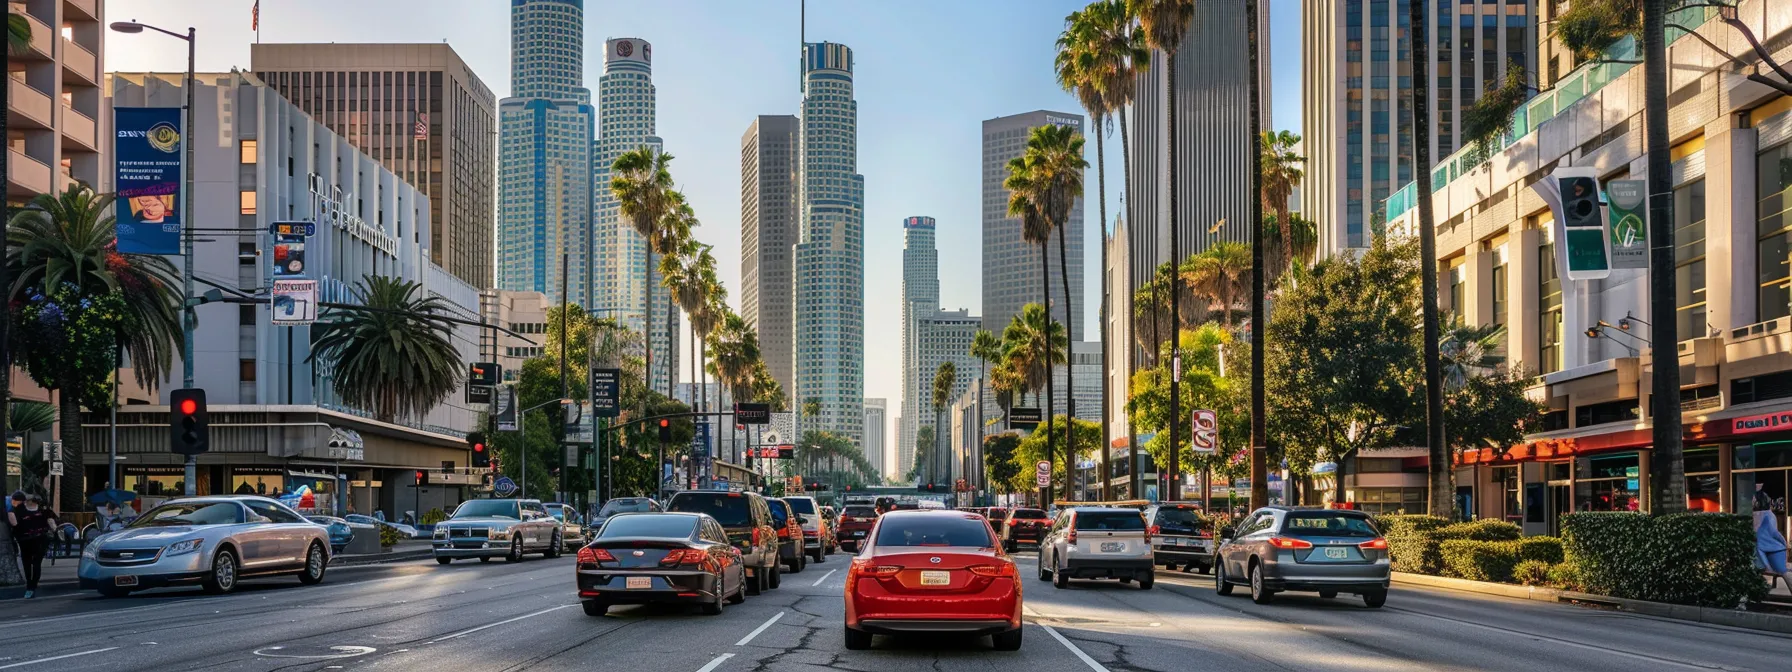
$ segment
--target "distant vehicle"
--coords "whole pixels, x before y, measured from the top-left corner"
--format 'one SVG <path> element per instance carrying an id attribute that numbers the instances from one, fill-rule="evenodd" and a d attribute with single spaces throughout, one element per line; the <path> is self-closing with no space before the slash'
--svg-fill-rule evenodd
<path id="1" fill-rule="evenodd" d="M 806 567 L 807 561 L 803 548 L 802 529 L 798 519 L 788 502 L 780 498 L 767 498 L 767 502 L 772 512 L 772 520 L 779 542 L 779 557 L 790 573 L 797 573 Z"/>
<path id="2" fill-rule="evenodd" d="M 700 605 L 706 615 L 722 614 L 724 601 L 730 604 L 744 603 L 748 586 L 742 552 L 731 544 L 723 526 L 709 515 L 694 513 L 623 513 L 610 517 L 595 538 L 577 552 L 576 577 L 579 597 L 585 613 L 593 617 L 605 614 L 610 606 L 620 604 L 671 603 Z"/>
<path id="3" fill-rule="evenodd" d="M 570 551 L 582 546 L 589 541 L 590 530 L 585 526 L 583 521 L 573 506 L 560 503 L 549 503 L 544 505 L 545 509 L 561 524 L 561 537 L 564 550 Z"/>
<path id="4" fill-rule="evenodd" d="M 393 528 L 403 538 L 425 538 L 423 534 L 413 526 L 404 523 L 385 521 L 369 516 L 358 514 L 349 514 L 343 517 L 347 522 L 378 527 L 383 526 Z"/>
<path id="5" fill-rule="evenodd" d="M 1094 507 L 1071 507 L 1061 511 L 1040 545 L 1038 564 L 1038 580 L 1051 580 L 1056 588 L 1067 588 L 1069 579 L 1116 578 L 1125 583 L 1137 580 L 1141 589 L 1150 590 L 1154 584 L 1155 570 L 1151 538 L 1141 511 L 1128 508 Z"/>
<path id="6" fill-rule="evenodd" d="M 832 505 L 821 506 L 822 517 L 827 526 L 826 532 L 823 536 L 824 542 L 824 554 L 832 554 L 838 549 L 839 543 L 838 538 L 839 516 L 838 510 Z"/>
<path id="7" fill-rule="evenodd" d="M 525 553 L 540 552 L 547 558 L 559 557 L 563 549 L 562 531 L 559 521 L 549 514 L 541 502 L 533 499 L 476 499 L 463 502 L 449 519 L 434 525 L 432 555 L 439 564 L 446 565 L 459 558 L 478 558 L 485 563 L 496 557 L 502 557 L 511 562 L 519 562 Z"/>
<path id="8" fill-rule="evenodd" d="M 1359 595 L 1369 609 L 1384 606 L 1391 578 L 1387 542 L 1368 515 L 1359 511 L 1315 509 L 1273 506 L 1258 509 L 1243 520 L 1217 550 L 1219 561 L 1215 566 L 1215 588 L 1220 595 L 1229 595 L 1239 581 L 1248 584 L 1253 601 L 1260 604 L 1272 601 L 1275 594 L 1282 591 L 1316 591 L 1323 598 L 1334 598 L 1341 592 Z"/>
<path id="9" fill-rule="evenodd" d="M 1144 513 L 1153 544 L 1154 560 L 1173 570 L 1180 563 L 1184 571 L 1209 572 L 1213 563 L 1214 542 L 1212 526 L 1203 516 L 1199 505 L 1191 502 L 1161 502 L 1147 507 Z"/>
<path id="10" fill-rule="evenodd" d="M 1022 643 L 1022 598 L 1016 565 L 999 547 L 992 530 L 982 516 L 956 511 L 892 511 L 879 518 L 864 550 L 853 561 L 846 578 L 844 636 L 847 650 L 869 649 L 875 634 L 899 634 L 921 632 L 949 632 L 991 636 L 997 650 L 1017 651 Z"/>
<path id="11" fill-rule="evenodd" d="M 709 491 L 687 491 L 675 494 L 667 504 L 668 512 L 703 513 L 715 519 L 723 528 L 731 544 L 741 551 L 748 579 L 747 593 L 757 595 L 764 590 L 777 589 L 781 584 L 780 557 L 781 542 L 777 532 L 784 524 L 774 525 L 774 514 L 768 500 L 755 493 Z"/>
<path id="12" fill-rule="evenodd" d="M 593 530 L 602 526 L 603 522 L 610 516 L 618 513 L 633 512 L 660 512 L 664 510 L 658 502 L 651 498 L 645 497 L 622 497 L 609 499 L 587 521 L 587 527 Z"/>
<path id="13" fill-rule="evenodd" d="M 352 539 L 353 531 L 351 524 L 344 519 L 330 516 L 318 515 L 308 515 L 304 517 L 312 522 L 324 526 L 328 531 L 328 536 L 332 554 L 340 554 Z"/>
<path id="14" fill-rule="evenodd" d="M 262 496 L 228 495 L 175 499 L 147 511 L 122 530 L 101 535 L 84 547 L 78 569 L 81 588 L 96 590 L 105 597 L 121 597 L 134 590 L 177 585 L 201 585 L 209 593 L 228 593 L 236 589 L 239 579 L 267 575 L 294 574 L 306 585 L 321 583 L 331 557 L 329 531 L 274 500 Z"/>
<path id="15" fill-rule="evenodd" d="M 1038 545 L 1042 542 L 1052 521 L 1043 510 L 1032 508 L 1017 508 L 1006 512 L 1001 531 L 1001 539 L 1006 551 L 1012 553 L 1022 544 Z"/>
<path id="16" fill-rule="evenodd" d="M 875 506 L 863 504 L 848 504 L 840 515 L 837 536 L 840 545 L 850 552 L 858 553 L 878 516 Z"/>
<path id="17" fill-rule="evenodd" d="M 803 552 L 815 563 L 824 563 L 828 544 L 826 538 L 829 532 L 829 526 L 821 514 L 818 504 L 814 498 L 805 496 L 794 496 L 782 498 L 791 508 L 799 522 Z"/>

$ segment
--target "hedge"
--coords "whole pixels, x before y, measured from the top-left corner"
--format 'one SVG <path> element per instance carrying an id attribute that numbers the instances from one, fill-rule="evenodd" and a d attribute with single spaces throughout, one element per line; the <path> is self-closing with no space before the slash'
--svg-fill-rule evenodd
<path id="1" fill-rule="evenodd" d="M 1443 541 L 1439 546 L 1443 567 L 1443 575 L 1476 581 L 1499 582 L 1512 582 L 1514 568 L 1518 562 L 1516 545 L 1512 542 L 1454 539 Z"/>
<path id="2" fill-rule="evenodd" d="M 1564 545 L 1561 539 L 1555 537 L 1537 536 L 1522 539 L 1516 542 L 1509 542 L 1516 545 L 1515 550 L 1519 562 L 1533 561 L 1550 565 L 1555 565 L 1563 562 L 1565 557 Z"/>
<path id="3" fill-rule="evenodd" d="M 1522 560 L 1513 567 L 1513 580 L 1521 585 L 1532 586 L 1548 585 L 1550 581 L 1550 576 L 1553 566 L 1547 563 L 1537 560 Z"/>
<path id="4" fill-rule="evenodd" d="M 1755 538 L 1747 515 L 1712 513 L 1680 513 L 1655 516 L 1625 512 L 1577 512 L 1564 515 L 1561 520 L 1567 560 L 1578 568 L 1578 577 L 1587 591 L 1623 598 L 1723 608 L 1734 607 L 1744 600 L 1759 600 L 1767 589 L 1753 565 Z"/>
<path id="5" fill-rule="evenodd" d="M 1436 574 L 1442 566 L 1442 560 L 1437 549 L 1437 540 L 1429 533 L 1448 525 L 1448 521 L 1441 517 L 1426 515 L 1391 515 L 1376 517 L 1375 522 L 1388 542 L 1391 565 L 1395 571 L 1429 574 Z"/>

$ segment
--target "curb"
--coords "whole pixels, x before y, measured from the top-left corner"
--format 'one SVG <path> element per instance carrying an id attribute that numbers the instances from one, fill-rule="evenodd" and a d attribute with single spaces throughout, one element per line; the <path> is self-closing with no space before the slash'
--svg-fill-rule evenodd
<path id="1" fill-rule="evenodd" d="M 1513 598 L 1550 602 L 1601 606 L 1635 614 L 1792 635 L 1792 617 L 1758 612 L 1634 600 L 1541 587 L 1494 583 L 1398 572 L 1392 572 L 1392 581 L 1396 583 L 1440 588 Z"/>
<path id="2" fill-rule="evenodd" d="M 429 548 L 403 550 L 374 554 L 343 555 L 333 557 L 329 567 L 345 567 L 371 565 L 400 562 L 429 558 L 433 554 Z M 38 598 L 80 591 L 78 578 L 74 580 L 46 580 L 39 583 Z M 15 600 L 23 598 L 25 591 L 24 586 L 0 586 L 0 600 Z"/>

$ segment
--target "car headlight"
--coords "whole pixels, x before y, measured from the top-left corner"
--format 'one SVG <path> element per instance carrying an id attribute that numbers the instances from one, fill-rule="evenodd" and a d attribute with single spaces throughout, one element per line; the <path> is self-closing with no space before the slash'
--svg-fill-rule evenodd
<path id="1" fill-rule="evenodd" d="M 510 526 L 494 526 L 489 528 L 489 536 L 494 538 L 508 536 L 511 530 Z"/>
<path id="2" fill-rule="evenodd" d="M 84 545 L 81 555 L 82 559 L 92 559 L 97 557 L 98 543 L 94 542 L 90 542 Z"/>
<path id="3" fill-rule="evenodd" d="M 448 529 L 442 525 L 434 529 L 433 537 L 440 539 L 448 538 Z"/>
<path id="4" fill-rule="evenodd" d="M 174 543 L 165 548 L 163 553 L 164 557 L 171 557 L 194 552 L 199 550 L 203 543 L 203 539 L 192 539 Z"/>

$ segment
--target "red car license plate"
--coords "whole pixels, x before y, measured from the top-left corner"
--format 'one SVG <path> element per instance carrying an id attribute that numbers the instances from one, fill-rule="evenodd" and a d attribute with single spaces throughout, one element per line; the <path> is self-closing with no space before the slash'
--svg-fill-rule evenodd
<path id="1" fill-rule="evenodd" d="M 137 586 L 139 581 L 138 577 L 134 575 L 120 575 L 115 577 L 115 586 L 127 587 L 128 586 Z"/>

